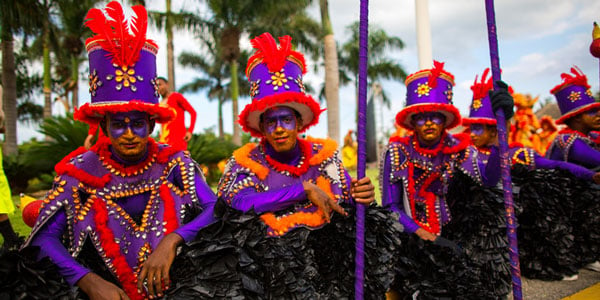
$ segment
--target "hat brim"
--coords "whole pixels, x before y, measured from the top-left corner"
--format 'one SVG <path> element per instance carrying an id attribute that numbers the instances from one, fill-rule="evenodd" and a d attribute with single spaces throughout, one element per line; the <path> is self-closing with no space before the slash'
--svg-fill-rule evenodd
<path id="1" fill-rule="evenodd" d="M 263 135 L 260 129 L 260 115 L 270 108 L 278 106 L 284 106 L 289 107 L 295 110 L 301 115 L 302 121 L 302 126 L 298 132 L 303 132 L 312 126 L 318 123 L 319 117 L 324 110 L 320 106 L 311 96 L 296 92 L 286 92 L 272 95 L 253 101 L 245 106 L 239 117 L 238 122 L 244 131 L 249 133 L 254 137 L 262 137 Z"/>
<path id="2" fill-rule="evenodd" d="M 461 117 L 459 112 L 457 108 L 451 104 L 433 103 L 425 103 L 421 104 L 416 104 L 406 107 L 402 110 L 396 115 L 396 123 L 406 129 L 411 130 L 415 130 L 411 122 L 411 117 L 416 114 L 428 112 L 437 112 L 441 113 L 446 117 L 446 121 L 444 124 L 444 129 L 450 129 L 456 127 L 461 121 Z"/>
<path id="3" fill-rule="evenodd" d="M 591 103 L 580 107 L 569 112 L 565 114 L 555 121 L 556 124 L 565 124 L 565 121 L 580 114 L 593 109 L 597 109 L 600 108 L 600 103 L 598 102 L 594 102 L 596 103 Z"/>
<path id="4" fill-rule="evenodd" d="M 465 126 L 469 126 L 473 124 L 495 125 L 497 125 L 497 121 L 496 119 L 484 118 L 463 118 L 462 121 L 462 125 Z"/>
<path id="5" fill-rule="evenodd" d="M 90 124 L 98 124 L 104 117 L 108 113 L 116 113 L 134 111 L 140 111 L 148 113 L 152 119 L 159 123 L 165 123 L 171 121 L 175 116 L 175 111 L 170 107 L 157 104 L 153 104 L 137 100 L 130 101 L 103 103 L 86 103 L 74 112 L 74 119 L 80 121 Z"/>

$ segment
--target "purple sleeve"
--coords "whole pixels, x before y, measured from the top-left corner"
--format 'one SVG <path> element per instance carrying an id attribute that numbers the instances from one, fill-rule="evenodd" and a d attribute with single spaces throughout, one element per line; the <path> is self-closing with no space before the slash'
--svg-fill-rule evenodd
<path id="1" fill-rule="evenodd" d="M 190 242 L 195 238 L 199 230 L 212 223 L 215 221 L 213 213 L 214 207 L 216 200 L 216 196 L 202 177 L 196 173 L 195 176 L 195 184 L 197 196 L 200 201 L 200 204 L 202 208 L 202 212 L 191 221 L 175 230 L 174 232 L 182 237 L 185 242 Z"/>
<path id="2" fill-rule="evenodd" d="M 392 184 L 389 179 L 391 170 L 389 152 L 385 156 L 383 171 L 382 194 L 382 206 L 400 214 L 399 221 L 403 226 L 405 232 L 413 233 L 420 227 L 414 221 L 414 220 L 405 213 L 403 206 L 403 188 L 401 180 Z"/>
<path id="3" fill-rule="evenodd" d="M 351 191 L 352 183 L 352 179 L 350 175 L 346 169 L 344 167 L 343 175 L 346 179 L 346 181 L 348 184 L 347 188 L 348 190 L 349 199 L 345 202 L 355 204 L 354 200 L 353 199 Z"/>
<path id="4" fill-rule="evenodd" d="M 568 158 L 569 162 L 572 162 L 579 165 L 592 169 L 596 168 L 600 166 L 600 152 L 594 149 L 584 142 L 579 139 L 577 139 L 573 144 L 569 152 Z"/>
<path id="5" fill-rule="evenodd" d="M 535 162 L 536 168 L 547 169 L 556 169 L 556 168 L 568 171 L 574 175 L 578 178 L 586 180 L 591 181 L 593 176 L 595 172 L 581 166 L 572 163 L 547 159 L 536 154 L 535 157 Z"/>
<path id="6" fill-rule="evenodd" d="M 255 212 L 258 213 L 271 212 L 281 210 L 288 207 L 293 204 L 307 199 L 302 182 L 298 182 L 289 186 L 262 192 L 255 191 L 251 187 L 243 189 L 231 198 L 231 204 L 233 208 L 243 211 L 247 211 L 254 207 Z M 235 181 L 241 181 L 246 177 L 244 174 L 240 174 Z"/>
<path id="7" fill-rule="evenodd" d="M 485 171 L 481 172 L 482 176 L 482 181 L 485 186 L 491 187 L 496 186 L 500 179 L 500 158 L 499 151 L 497 146 L 491 146 L 490 153 L 487 164 L 484 165 L 480 160 L 478 161 L 479 169 Z"/>
<path id="8" fill-rule="evenodd" d="M 58 210 L 36 234 L 31 241 L 31 245 L 40 247 L 40 251 L 38 256 L 38 260 L 47 257 L 57 266 L 59 272 L 71 286 L 74 286 L 82 277 L 90 272 L 90 271 L 78 263 L 68 252 L 61 241 L 62 236 L 67 225 L 66 215 L 64 210 Z"/>

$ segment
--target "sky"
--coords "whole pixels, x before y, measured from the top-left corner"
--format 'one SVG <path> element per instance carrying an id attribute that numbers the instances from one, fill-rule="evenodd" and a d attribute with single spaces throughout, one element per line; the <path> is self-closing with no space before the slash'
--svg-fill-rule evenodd
<path id="1" fill-rule="evenodd" d="M 497 31 L 502 79 L 513 87 L 516 92 L 554 99 L 548 91 L 560 82 L 560 74 L 577 65 L 586 75 L 594 93 L 599 90 L 599 60 L 590 54 L 589 46 L 592 41 L 592 23 L 600 20 L 600 0 L 503 0 L 495 2 Z M 446 63 L 445 69 L 455 75 L 454 102 L 463 115 L 467 114 L 472 95 L 470 89 L 476 74 L 482 73 L 490 64 L 484 0 L 429 0 L 433 59 Z M 370 0 L 369 5 L 369 25 L 385 30 L 389 35 L 401 38 L 406 46 L 400 51 L 390 51 L 387 56 L 398 62 L 409 74 L 418 71 L 418 58 L 416 42 L 415 0 Z M 359 19 L 359 1 L 341 0 L 329 0 L 329 9 L 335 37 L 339 45 L 344 43 L 349 37 L 347 26 Z M 376 106 L 377 131 L 393 131 L 394 117 L 404 106 L 406 89 L 401 81 L 382 81 L 381 85 L 391 99 L 391 108 Z M 217 103 L 208 101 L 204 92 L 183 94 L 198 112 L 195 132 L 201 132 L 206 128 L 217 128 Z M 355 129 L 356 102 L 354 87 L 340 87 L 340 107 L 341 137 L 350 129 Z M 160 48 L 157 58 L 158 75 L 166 77 L 166 34 L 150 27 L 148 37 L 157 41 Z M 174 35 L 174 46 L 176 54 L 186 51 L 198 51 L 199 45 L 192 32 L 176 31 Z M 198 71 L 176 64 L 176 88 L 202 75 Z M 206 9 L 198 5 L 198 0 L 173 0 L 173 10 L 177 11 L 184 7 L 188 11 L 208 15 Z M 324 79 L 323 71 L 313 72 L 313 66 L 309 65 L 304 80 L 314 87 L 322 86 Z M 317 137 L 327 137 L 327 115 L 323 112 L 319 125 L 308 130 L 308 134 Z M 25 141 L 38 134 L 35 128 L 19 125 L 18 142 Z M 232 132 L 232 121 L 231 104 L 224 104 L 224 123 L 226 132 Z M 84 103 L 89 101 L 86 78 L 80 80 L 80 101 Z M 146 0 L 149 10 L 164 10 L 164 0 Z M 318 1 L 313 1 L 308 13 L 316 19 L 320 20 Z M 239 111 L 251 101 L 246 95 L 239 102 Z M 242 47 L 250 49 L 249 36 L 242 36 Z M 53 108 L 55 114 L 64 114 L 64 109 L 57 103 Z M 310 60 L 307 64 L 321 64 Z M 81 71 L 88 70 L 86 65 Z"/>

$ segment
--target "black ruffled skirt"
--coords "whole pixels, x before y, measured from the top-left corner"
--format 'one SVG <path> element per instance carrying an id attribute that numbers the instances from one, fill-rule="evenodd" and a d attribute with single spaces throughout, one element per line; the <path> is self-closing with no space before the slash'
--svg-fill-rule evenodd
<path id="1" fill-rule="evenodd" d="M 546 170 L 540 169 L 531 171 L 517 164 L 512 171 L 514 184 L 519 187 L 518 200 L 523 206 L 523 212 L 519 217 L 521 227 L 518 230 L 521 267 L 522 273 L 525 277 L 546 280 L 559 280 L 564 276 L 574 275 L 580 267 L 597 260 L 600 253 L 600 192 L 599 186 L 576 178 L 568 172 L 560 170 Z"/>
<path id="2" fill-rule="evenodd" d="M 355 220 L 353 207 L 345 207 L 351 217 L 332 216 L 331 223 L 318 230 L 296 229 L 279 238 L 267 237 L 265 226 L 256 214 L 237 211 L 219 201 L 215 207 L 218 221 L 200 231 L 195 240 L 182 246 L 171 267 L 171 288 L 166 293 L 165 299 L 352 299 L 354 294 Z M 33 246 L 19 252 L 13 251 L 0 256 L 0 299 L 87 299 L 79 289 L 69 287 L 57 272 L 57 267 L 46 258 L 36 263 L 37 251 Z M 393 271 L 400 245 L 401 226 L 397 222 L 398 216 L 380 207 L 371 206 L 366 212 L 365 255 L 365 280 L 364 293 L 365 299 L 383 299 L 394 277 Z M 93 249 L 86 249 L 78 258 L 89 268 L 107 280 L 117 284 L 116 280 L 107 270 Z"/>
<path id="3" fill-rule="evenodd" d="M 396 276 L 392 288 L 403 299 L 497 299 L 505 297 L 509 293 L 511 282 L 502 191 L 498 189 L 481 187 L 466 175 L 456 172 L 448 191 L 447 199 L 452 215 L 452 221 L 442 228 L 442 237 L 454 242 L 460 247 L 461 251 L 422 240 L 414 234 L 402 234 L 402 249 L 398 254 L 400 258 L 396 267 Z"/>

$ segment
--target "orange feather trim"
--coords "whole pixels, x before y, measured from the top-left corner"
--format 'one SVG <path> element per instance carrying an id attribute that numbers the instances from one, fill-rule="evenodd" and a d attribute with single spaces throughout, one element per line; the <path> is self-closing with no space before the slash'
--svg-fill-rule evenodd
<path id="1" fill-rule="evenodd" d="M 320 208 L 313 212 L 298 212 L 278 218 L 272 213 L 266 213 L 260 216 L 262 221 L 272 229 L 277 235 L 281 236 L 288 232 L 291 229 L 300 224 L 310 227 L 319 227 L 325 223 L 325 218 L 324 213 Z M 335 199 L 331 189 L 330 182 L 322 176 L 319 176 L 316 180 L 316 185 L 326 193 L 330 198 Z"/>
<path id="2" fill-rule="evenodd" d="M 233 156 L 237 163 L 244 167 L 249 169 L 258 176 L 258 178 L 262 180 L 266 179 L 266 178 L 269 173 L 269 169 L 266 167 L 255 161 L 250 158 L 250 153 L 255 149 L 257 145 L 253 143 L 249 143 L 239 148 L 233 152 Z"/>
<path id="3" fill-rule="evenodd" d="M 308 136 L 305 140 L 311 143 L 318 144 L 322 145 L 323 147 L 319 152 L 315 154 L 310 158 L 309 163 L 312 166 L 318 165 L 327 159 L 333 156 L 338 147 L 337 143 L 331 139 L 321 139 L 315 138 Z"/>

